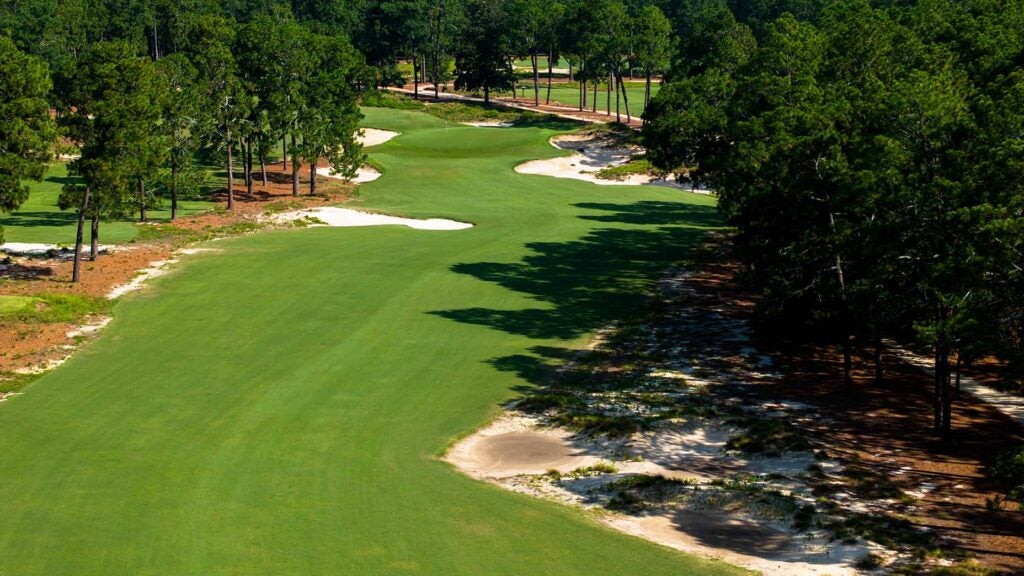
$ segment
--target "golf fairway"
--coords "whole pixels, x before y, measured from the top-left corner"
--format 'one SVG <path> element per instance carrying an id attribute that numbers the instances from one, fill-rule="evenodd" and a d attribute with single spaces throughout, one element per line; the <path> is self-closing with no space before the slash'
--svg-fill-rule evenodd
<path id="1" fill-rule="evenodd" d="M 219 251 L 185 257 L 173 272 L 119 303 L 105 332 L 61 367 L 0 406 L 0 576 L 48 575 L 575 574 L 739 574 L 722 563 L 701 560 L 610 530 L 572 510 L 468 479 L 437 458 L 451 442 L 488 421 L 501 403 L 534 384 L 546 365 L 584 345 L 590 334 L 639 305 L 661 271 L 690 252 L 708 228 L 720 225 L 711 199 L 663 187 L 610 187 L 512 172 L 521 161 L 562 153 L 547 144 L 554 129 L 452 128 L 425 114 L 369 109 L 365 125 L 402 132 L 402 136 L 370 151 L 385 173 L 348 206 L 412 217 L 439 216 L 475 224 L 463 231 L 420 231 L 399 227 L 286 229 L 208 243 Z"/>

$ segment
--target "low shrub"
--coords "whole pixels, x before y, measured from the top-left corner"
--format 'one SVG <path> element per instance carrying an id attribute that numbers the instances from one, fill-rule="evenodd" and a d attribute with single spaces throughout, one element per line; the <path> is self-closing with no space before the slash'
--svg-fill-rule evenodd
<path id="1" fill-rule="evenodd" d="M 787 421 L 782 419 L 753 418 L 739 421 L 739 425 L 744 428 L 744 432 L 729 439 L 726 445 L 726 450 L 750 454 L 761 454 L 771 456 L 778 456 L 785 452 L 807 451 L 812 446 L 799 430 Z"/>
<path id="2" fill-rule="evenodd" d="M 1024 500 L 1024 445 L 999 451 L 992 459 L 986 469 L 986 473 L 1006 488 L 1008 497 L 1019 502 Z M 1020 505 L 1024 510 L 1024 502 Z"/>

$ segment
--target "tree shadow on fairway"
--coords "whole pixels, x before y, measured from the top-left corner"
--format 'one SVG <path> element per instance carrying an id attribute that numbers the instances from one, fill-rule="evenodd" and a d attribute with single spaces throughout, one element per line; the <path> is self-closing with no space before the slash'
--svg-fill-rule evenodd
<path id="1" fill-rule="evenodd" d="M 77 215 L 72 212 L 30 211 L 23 211 L 4 215 L 0 219 L 0 226 L 15 228 L 57 227 L 71 225 L 77 223 Z"/>
<path id="2" fill-rule="evenodd" d="M 643 303 L 658 278 L 667 268 L 690 255 L 710 228 L 721 226 L 715 207 L 668 202 L 637 202 L 629 204 L 579 204 L 575 206 L 588 211 L 579 218 L 612 224 L 645 225 L 649 227 L 597 228 L 577 240 L 565 242 L 538 242 L 525 245 L 532 253 L 516 263 L 485 262 L 458 264 L 452 270 L 528 295 L 539 303 L 537 307 L 509 310 L 486 308 L 468 308 L 438 311 L 432 313 L 460 322 L 486 326 L 509 333 L 541 340 L 573 339 L 602 328 Z M 544 346 L 531 349 L 533 355 L 517 355 L 491 360 L 498 369 L 518 373 L 523 379 L 540 385 L 550 370 L 550 361 L 563 362 L 572 349 Z"/>

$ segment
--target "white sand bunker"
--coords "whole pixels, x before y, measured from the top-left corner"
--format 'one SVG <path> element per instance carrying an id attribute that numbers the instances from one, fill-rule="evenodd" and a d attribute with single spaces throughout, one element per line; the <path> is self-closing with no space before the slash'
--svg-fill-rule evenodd
<path id="1" fill-rule="evenodd" d="M 555 136 L 550 142 L 552 146 L 564 150 L 571 150 L 576 152 L 570 156 L 530 161 L 516 166 L 515 171 L 522 174 L 541 175 L 587 181 L 599 185 L 625 185 L 629 186 L 654 185 L 685 189 L 690 189 L 676 182 L 646 174 L 631 174 L 620 180 L 601 179 L 596 176 L 599 171 L 627 163 L 633 155 L 643 151 L 638 147 L 618 144 L 611 138 L 590 134 L 570 134 Z"/>
<path id="2" fill-rule="evenodd" d="M 382 174 L 377 170 L 369 166 L 364 166 L 359 168 L 355 177 L 347 181 L 354 183 L 365 183 L 374 181 L 380 178 Z M 339 179 L 345 180 L 344 176 L 334 173 L 332 167 L 321 167 L 317 169 L 317 174 L 324 177 Z"/>
<path id="3" fill-rule="evenodd" d="M 470 126 L 476 127 L 487 128 L 507 128 L 515 126 L 512 122 L 494 121 L 478 121 L 476 122 L 463 122 L 463 124 Z"/>
<path id="4" fill-rule="evenodd" d="M 370 128 L 363 128 L 355 139 L 365 148 L 380 145 L 400 135 L 400 133 L 392 131 Z M 365 183 L 374 181 L 381 177 L 381 173 L 377 170 L 369 166 L 363 166 L 358 169 L 356 176 L 347 181 L 354 183 Z M 324 177 L 340 179 L 346 180 L 344 177 L 333 172 L 332 168 L 328 167 L 317 168 L 317 174 Z"/>
<path id="5" fill-rule="evenodd" d="M 816 576 L 855 574 L 854 564 L 872 548 L 862 543 L 847 545 L 830 541 L 824 534 L 796 533 L 786 524 L 716 500 L 713 484 L 696 490 L 689 508 L 655 509 L 633 514 L 611 512 L 601 507 L 611 495 L 604 487 L 610 482 L 636 475 L 659 476 L 703 484 L 716 479 L 773 475 L 798 476 L 816 461 L 811 453 L 791 453 L 778 458 L 753 458 L 725 452 L 726 442 L 737 430 L 715 420 L 674 424 L 616 439 L 583 436 L 548 424 L 540 417 L 513 411 L 505 414 L 486 427 L 457 443 L 446 455 L 444 459 L 472 477 L 526 494 L 598 512 L 596 518 L 614 528 L 692 554 L 717 558 L 767 574 Z M 777 485 L 780 489 L 801 491 L 792 481 L 783 480 Z M 586 472 L 599 463 L 607 468 L 600 475 Z M 835 463 L 819 462 L 823 468 L 834 468 Z M 552 470 L 564 476 L 554 480 Z"/>
<path id="6" fill-rule="evenodd" d="M 361 134 L 357 135 L 357 141 L 364 147 L 370 147 L 382 144 L 400 135 L 400 133 L 392 131 L 370 128 L 362 128 Z"/>
<path id="7" fill-rule="evenodd" d="M 866 554 L 866 548 L 862 545 L 831 544 L 826 546 L 812 540 L 800 541 L 778 528 L 718 511 L 675 510 L 609 518 L 605 523 L 617 529 L 687 553 L 712 557 L 769 575 L 834 576 L 857 574 L 854 564 Z"/>
<path id="8" fill-rule="evenodd" d="M 573 445 L 570 433 L 562 430 L 537 428 L 535 419 L 511 417 L 502 418 L 457 444 L 446 456 L 446 460 L 456 465 L 459 469 L 473 477 L 480 479 L 504 478 L 524 474 L 543 474 L 550 470 L 557 470 L 564 473 L 599 462 L 602 458 L 587 454 L 585 450 Z"/>
<path id="9" fill-rule="evenodd" d="M 52 255 L 62 258 L 72 257 L 74 252 L 74 247 L 54 244 L 9 242 L 0 245 L 0 251 L 13 256 L 19 256 L 42 257 Z M 115 246 L 105 245 L 99 245 L 100 254 L 110 251 Z M 88 250 L 88 244 L 84 244 L 83 248 Z"/>
<path id="10" fill-rule="evenodd" d="M 473 228 L 472 224 L 446 219 L 435 218 L 427 219 L 415 219 L 368 213 L 350 209 L 335 207 L 320 207 L 283 213 L 275 215 L 271 218 L 274 223 L 285 223 L 306 220 L 312 220 L 314 224 L 335 227 L 356 227 L 386 225 L 400 225 L 419 230 L 447 231 Z"/>

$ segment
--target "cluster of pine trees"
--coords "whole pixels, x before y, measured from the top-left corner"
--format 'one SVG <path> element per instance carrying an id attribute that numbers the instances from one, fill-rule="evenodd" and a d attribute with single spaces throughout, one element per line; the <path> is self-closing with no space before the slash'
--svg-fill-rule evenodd
<path id="1" fill-rule="evenodd" d="M 925 0 L 910 2 L 846 1 L 753 3 L 736 12 L 714 2 L 690 13 L 672 73 L 648 110 L 643 134 L 652 162 L 717 190 L 721 208 L 738 231 L 737 244 L 752 283 L 763 297 L 759 306 L 761 326 L 784 336 L 836 343 L 844 352 L 848 387 L 854 350 L 858 343 L 874 347 L 877 380 L 883 380 L 882 351 L 887 337 L 916 337 L 935 351 L 935 429 L 950 432 L 952 400 L 963 364 L 993 356 L 1009 361 L 1010 374 L 1020 376 L 1024 360 L 1021 335 L 1024 319 L 1024 3 L 1019 0 Z"/>
<path id="2" fill-rule="evenodd" d="M 65 186 L 59 202 L 62 208 L 77 208 L 79 216 L 74 279 L 78 281 L 80 248 L 86 223 L 91 223 L 91 256 L 97 258 L 100 221 L 137 215 L 146 222 L 148 208 L 158 195 L 169 197 L 172 219 L 177 215 L 179 194 L 197 189 L 206 172 L 196 166 L 198 157 L 219 157 L 227 164 L 227 209 L 234 209 L 235 171 L 240 164 L 250 194 L 258 171 L 267 185 L 267 157 L 279 142 L 285 163 L 291 159 L 293 194 L 298 194 L 300 163 L 309 163 L 311 193 L 315 193 L 317 161 L 326 157 L 336 172 L 352 177 L 363 159 L 355 137 L 360 117 L 357 97 L 373 77 L 344 32 L 301 23 L 290 5 L 242 6 L 192 2 L 140 2 L 127 4 L 89 0 L 13 2 L 2 12 L 6 36 L 0 36 L 0 59 L 4 67 L 0 81 L 7 90 L 18 90 L 3 104 L 11 109 L 1 137 L 9 145 L 0 164 L 11 163 L 11 169 L 0 168 L 0 208 L 12 211 L 27 198 L 23 179 L 39 179 L 58 133 L 81 151 L 69 165 L 69 173 L 78 178 Z"/>

